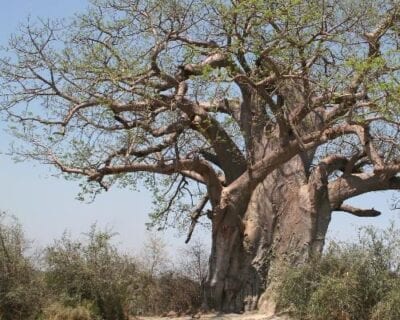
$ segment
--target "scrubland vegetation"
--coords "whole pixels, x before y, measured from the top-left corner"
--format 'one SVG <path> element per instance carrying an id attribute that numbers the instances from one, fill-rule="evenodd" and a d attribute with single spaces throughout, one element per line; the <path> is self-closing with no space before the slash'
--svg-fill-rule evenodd
<path id="1" fill-rule="evenodd" d="M 135 315 L 151 315 L 167 313 L 172 310 L 178 313 L 196 312 L 199 308 L 202 300 L 202 283 L 207 262 L 204 245 L 195 242 L 184 249 L 174 263 L 168 258 L 162 239 L 151 234 L 141 253 L 136 256 L 125 254 L 119 251 L 112 241 L 115 234 L 108 231 L 99 230 L 95 225 L 79 239 L 72 239 L 67 233 L 39 252 L 35 251 L 32 244 L 25 238 L 21 226 L 15 218 L 2 214 L 0 219 L 0 320 L 28 320 L 32 319 L 55 320 L 122 320 Z"/>
<path id="2" fill-rule="evenodd" d="M 20 224 L 11 216 L 2 213 L 0 220 L 0 320 L 27 320 L 31 319 L 46 320 L 121 320 L 138 315 L 164 315 L 171 311 L 181 314 L 194 314 L 200 309 L 203 296 L 203 286 L 206 274 L 207 256 L 204 245 L 198 242 L 187 246 L 173 260 L 168 258 L 163 240 L 154 235 L 149 236 L 140 254 L 135 256 L 122 253 L 114 244 L 112 232 L 98 229 L 95 225 L 79 239 L 74 239 L 66 232 L 43 250 L 37 250 L 25 237 Z M 370 228 L 360 229 L 358 241 L 353 243 L 331 242 L 322 257 L 300 267 L 283 270 L 284 280 L 278 290 L 279 311 L 289 312 L 295 319 L 330 320 L 342 319 L 353 320 L 400 320 L 400 230 L 393 225 L 385 230 Z"/>
<path id="3" fill-rule="evenodd" d="M 370 227 L 360 229 L 358 241 L 354 243 L 330 243 L 321 259 L 315 259 L 302 267 L 286 269 L 279 292 L 280 309 L 285 309 L 289 311 L 298 319 L 329 320 L 391 320 L 400 319 L 400 230 L 392 224 L 389 228 L 382 230 Z"/>

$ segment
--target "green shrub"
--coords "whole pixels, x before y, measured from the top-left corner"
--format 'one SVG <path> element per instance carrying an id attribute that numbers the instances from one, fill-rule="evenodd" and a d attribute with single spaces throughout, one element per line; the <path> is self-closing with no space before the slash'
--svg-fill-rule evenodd
<path id="1" fill-rule="evenodd" d="M 115 247 L 111 244 L 112 234 L 108 232 L 98 231 L 94 225 L 84 241 L 73 240 L 65 234 L 60 240 L 56 241 L 54 245 L 47 248 L 45 256 L 47 266 L 46 281 L 54 297 L 66 305 L 75 307 L 87 302 L 91 303 L 96 314 L 105 320 L 122 320 L 127 317 L 129 302 L 137 285 L 137 272 L 135 263 L 127 256 L 120 254 Z"/>
<path id="2" fill-rule="evenodd" d="M 304 317 L 307 313 L 308 305 L 311 295 L 315 290 L 319 282 L 319 275 L 313 264 L 309 264 L 295 269 L 288 269 L 284 275 L 284 280 L 279 288 L 278 303 L 278 309 L 293 309 L 298 317 Z"/>
<path id="3" fill-rule="evenodd" d="M 396 320 L 400 319 L 400 280 L 395 285 L 383 298 L 374 308 L 372 313 L 371 320 Z"/>
<path id="4" fill-rule="evenodd" d="M 379 230 L 372 228 L 361 229 L 359 242 L 354 244 L 332 243 L 318 261 L 312 261 L 308 264 L 297 268 L 288 269 L 278 290 L 278 308 L 282 309 L 291 310 L 294 315 L 301 319 L 326 320 L 344 319 L 349 320 L 375 320 L 400 319 L 399 313 L 400 307 L 400 272 L 399 263 L 400 241 L 400 232 L 392 225 L 386 230 Z"/>
<path id="5" fill-rule="evenodd" d="M 350 319 L 358 319 L 358 316 L 362 314 L 363 302 L 359 293 L 359 287 L 360 285 L 352 273 L 342 278 L 336 278 L 327 276 L 323 278 L 317 288 L 312 294 L 308 304 L 308 312 L 312 317 L 312 319 L 325 320 Z"/>

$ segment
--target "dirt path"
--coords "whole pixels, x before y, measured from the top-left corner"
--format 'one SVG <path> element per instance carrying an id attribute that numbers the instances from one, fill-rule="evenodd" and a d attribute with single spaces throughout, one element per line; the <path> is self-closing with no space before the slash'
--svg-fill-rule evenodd
<path id="1" fill-rule="evenodd" d="M 222 315 L 214 314 L 205 314 L 193 316 L 173 317 L 137 317 L 130 320 L 190 320 L 197 319 L 201 320 L 203 319 L 216 320 L 220 319 L 223 320 L 290 320 L 292 319 L 285 315 L 279 316 L 275 316 L 269 317 L 261 314 L 253 313 L 249 313 L 245 314 L 226 314 Z"/>

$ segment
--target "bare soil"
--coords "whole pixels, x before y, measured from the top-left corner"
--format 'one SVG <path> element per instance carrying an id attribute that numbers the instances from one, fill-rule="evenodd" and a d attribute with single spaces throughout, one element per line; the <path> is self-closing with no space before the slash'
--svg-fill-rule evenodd
<path id="1" fill-rule="evenodd" d="M 293 320 L 286 315 L 274 316 L 267 316 L 262 314 L 254 313 L 245 313 L 243 314 L 199 314 L 191 316 L 186 316 L 176 317 L 172 316 L 158 317 L 138 317 L 130 319 L 132 320 L 189 320 L 198 319 L 203 320 L 201 319 L 207 320 L 205 319 L 213 320 L 211 319 L 219 320 L 217 319 L 226 320 Z"/>

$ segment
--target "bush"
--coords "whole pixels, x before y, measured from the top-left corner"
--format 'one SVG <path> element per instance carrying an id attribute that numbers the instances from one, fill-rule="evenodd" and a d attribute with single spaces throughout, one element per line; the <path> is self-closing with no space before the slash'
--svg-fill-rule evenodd
<path id="1" fill-rule="evenodd" d="M 92 320 L 97 319 L 88 308 L 84 306 L 70 307 L 66 307 L 59 303 L 54 303 L 47 307 L 44 311 L 43 316 L 44 320 Z"/>
<path id="2" fill-rule="evenodd" d="M 131 257 L 120 253 L 112 243 L 113 234 L 107 231 L 99 231 L 94 225 L 82 240 L 74 240 L 66 233 L 43 251 L 36 261 L 26 253 L 28 244 L 23 235 L 21 227 L 15 219 L 8 218 L 5 224 L 5 214 L 0 214 L 0 320 L 119 320 L 125 320 L 131 315 L 158 315 L 172 310 L 181 313 L 198 309 L 201 303 L 201 287 L 205 272 L 204 257 L 200 244 L 190 255 L 188 250 L 180 269 L 176 268 L 168 260 L 163 242 L 160 238 L 153 236 L 145 248 L 143 262 L 139 263 Z"/>
<path id="3" fill-rule="evenodd" d="M 66 306 L 76 307 L 87 302 L 91 303 L 95 313 L 105 320 L 124 320 L 129 312 L 129 301 L 137 284 L 137 273 L 136 266 L 132 259 L 119 253 L 111 243 L 113 233 L 98 231 L 94 225 L 84 241 L 72 240 L 66 234 L 52 246 L 47 248 L 45 256 L 47 266 L 46 281 L 54 296 Z"/>
<path id="4" fill-rule="evenodd" d="M 308 305 L 308 311 L 313 319 L 324 320 L 353 319 L 364 318 L 359 316 L 363 313 L 363 302 L 361 299 L 359 292 L 359 284 L 353 274 L 352 274 L 342 278 L 331 277 L 327 276 L 323 278 L 315 291 L 311 295 Z"/>
<path id="5" fill-rule="evenodd" d="M 319 276 L 318 271 L 314 264 L 310 264 L 298 269 L 288 269 L 284 277 L 285 281 L 283 281 L 279 290 L 279 294 L 278 299 L 279 303 L 277 307 L 280 309 L 294 309 L 297 315 L 301 317 L 306 316 L 308 309 L 308 305 L 312 294 L 318 285 L 319 281 Z"/>
<path id="6" fill-rule="evenodd" d="M 202 261 L 196 259 L 193 261 L 194 256 L 199 259 L 200 250 L 196 250 L 193 254 L 193 248 L 189 247 L 190 253 L 186 250 L 182 252 L 182 261 L 178 261 L 181 265 L 180 269 L 176 268 L 169 259 L 166 250 L 166 246 L 162 239 L 156 235 L 150 233 L 144 246 L 142 254 L 142 264 L 138 278 L 138 287 L 133 298 L 132 305 L 133 305 L 132 312 L 136 315 L 159 315 L 174 311 L 178 313 L 183 313 L 196 310 L 200 308 L 202 295 L 201 292 L 203 269 Z M 200 262 L 200 266 L 195 269 L 194 264 Z"/>
<path id="7" fill-rule="evenodd" d="M 147 273 L 142 273 L 140 280 L 138 282 L 139 287 L 134 297 L 132 305 L 132 314 L 137 315 L 148 315 L 146 316 L 166 314 L 170 311 L 174 311 L 180 314 L 190 310 L 191 311 L 197 310 L 201 304 L 201 293 L 200 286 L 192 280 L 173 271 L 166 271 L 163 274 L 156 277 L 152 277 Z"/>
<path id="8" fill-rule="evenodd" d="M 299 319 L 328 320 L 344 319 L 349 320 L 376 320 L 399 319 L 400 301 L 400 270 L 399 266 L 400 236 L 399 230 L 392 226 L 386 230 L 379 230 L 372 228 L 361 229 L 359 242 L 355 244 L 342 244 L 332 243 L 319 261 L 313 261 L 306 265 L 296 269 L 288 269 L 278 290 L 279 309 L 290 309 Z"/>
<path id="9" fill-rule="evenodd" d="M 24 236 L 22 229 L 20 225 L 15 218 L 8 216 L 4 213 L 0 213 L 0 319 L 5 320 L 24 320 L 33 319 L 39 314 L 41 306 L 43 302 L 44 289 L 39 272 L 35 270 L 31 258 L 26 255 L 26 251 L 28 248 L 28 243 Z"/>
<path id="10" fill-rule="evenodd" d="M 168 310 L 173 310 L 179 313 L 187 312 L 187 310 L 199 308 L 201 304 L 200 286 L 192 280 L 179 274 L 172 272 L 168 272 L 160 277 L 158 280 L 159 286 L 159 292 L 161 293 L 155 302 L 159 305 L 161 312 L 158 312 L 159 314 Z"/>
<path id="11" fill-rule="evenodd" d="M 400 281 L 397 282 L 393 287 L 383 298 L 374 308 L 372 313 L 371 320 L 396 320 L 400 319 Z"/>

